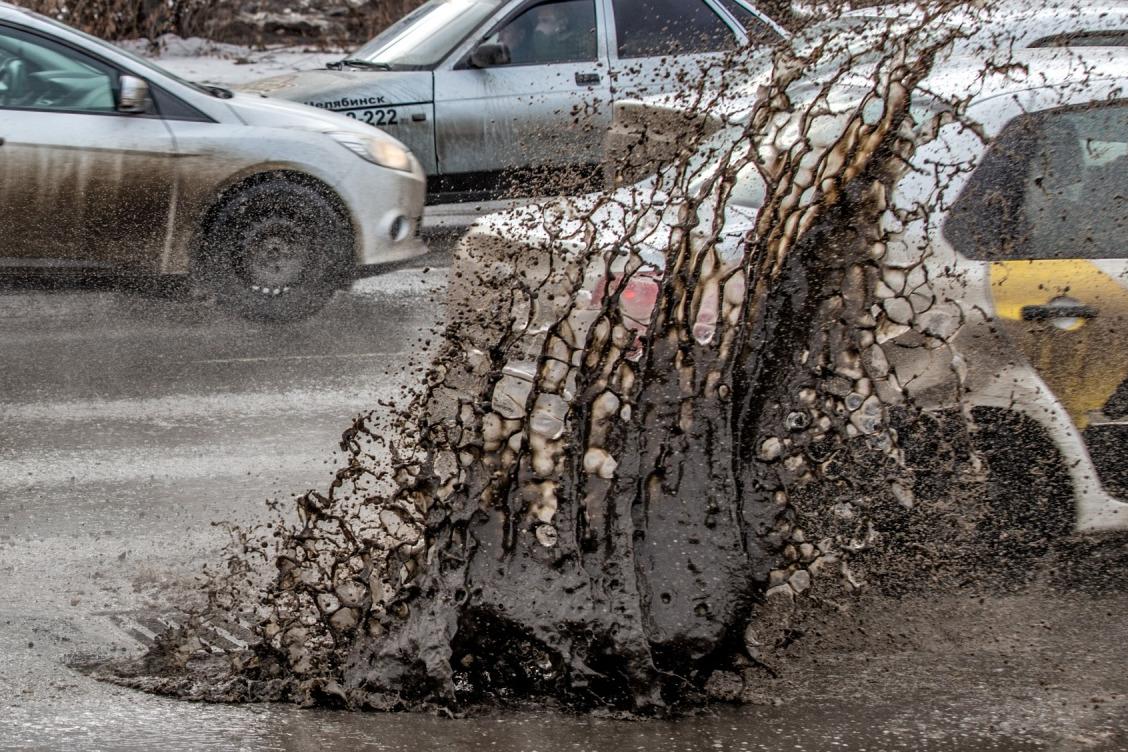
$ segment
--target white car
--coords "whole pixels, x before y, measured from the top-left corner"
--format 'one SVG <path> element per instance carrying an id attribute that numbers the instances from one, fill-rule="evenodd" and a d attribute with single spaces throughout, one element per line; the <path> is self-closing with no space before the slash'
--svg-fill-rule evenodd
<path id="1" fill-rule="evenodd" d="M 1121 239 L 1128 220 L 1128 98 L 1128 53 L 1106 50 L 1014 51 L 1015 68 L 980 77 L 982 64 L 970 60 L 937 70 L 922 86 L 941 102 L 971 94 L 966 116 L 983 130 L 952 122 L 919 149 L 889 198 L 893 208 L 934 207 L 924 217 L 889 230 L 874 314 L 877 323 L 872 388 L 889 404 L 903 399 L 938 415 L 961 411 L 975 416 L 984 440 L 995 439 L 989 467 L 995 513 L 1014 529 L 1025 520 L 1044 526 L 1037 534 L 1128 528 L 1128 254 Z M 596 315 L 603 290 L 613 285 L 627 323 L 644 332 L 658 292 L 670 232 L 686 221 L 673 209 L 661 175 L 617 190 L 482 218 L 462 241 L 455 269 L 467 268 L 462 258 L 493 274 L 521 274 L 527 290 L 544 286 L 513 324 L 537 332 L 567 317 L 567 331 L 581 343 Z M 724 211 L 708 200 L 698 207 L 697 238 L 719 231 L 717 258 L 725 265 L 740 261 L 745 234 L 753 232 L 763 189 L 755 170 L 744 170 Z M 524 414 L 538 352 L 530 345 L 514 353 L 493 395 L 493 409 L 509 419 Z M 743 283 L 736 276 L 722 289 L 706 290 L 693 334 L 703 342 L 714 336 L 719 300 L 741 301 Z M 1072 489 L 1072 510 L 1058 496 L 1029 494 L 1030 487 L 1050 483 L 1050 473 Z M 596 260 L 581 270 L 569 265 L 590 247 Z M 578 299 L 559 295 L 575 287 L 578 273 L 585 277 Z M 874 429 L 860 412 L 855 425 L 863 432 Z"/>
<path id="2" fill-rule="evenodd" d="M 474 200 L 499 194 L 549 195 L 550 186 L 571 187 L 598 173 L 603 134 L 610 122 L 612 100 L 669 91 L 703 79 L 718 84 L 726 57 L 737 49 L 768 51 L 789 34 L 747 0 L 429 0 L 347 57 L 325 69 L 286 74 L 250 84 L 248 89 L 340 112 L 396 135 L 418 153 L 430 178 L 434 201 Z"/>
<path id="3" fill-rule="evenodd" d="M 425 195 L 425 175 L 417 159 L 393 137 L 348 118 L 302 105 L 190 83 L 111 45 L 24 9 L 0 2 L 0 270 L 57 274 L 188 275 L 229 309 L 256 320 L 290 320 L 311 314 L 361 269 L 403 260 L 426 252 L 418 235 Z"/>
<path id="4" fill-rule="evenodd" d="M 1053 57 L 1057 48 L 1125 47 L 1128 43 L 1128 3 L 1109 0 L 1081 4 L 1072 0 L 1047 0 L 1037 3 L 1003 0 L 984 5 L 969 4 L 952 8 L 931 25 L 940 33 L 955 37 L 937 61 L 938 67 L 967 57 L 983 64 L 992 59 L 1005 66 L 1015 50 L 1039 50 L 1026 58 L 1035 62 L 1039 56 Z M 771 62 L 765 58 L 748 59 L 749 69 L 727 79 L 725 87 L 706 94 L 693 90 L 678 90 L 641 97 L 621 97 L 612 104 L 611 123 L 605 137 L 605 183 L 609 186 L 639 179 L 692 143 L 695 136 L 708 135 L 726 123 L 747 116 L 771 76 Z M 818 48 L 818 64 L 803 73 L 813 85 L 837 73 L 847 57 L 855 57 L 854 68 L 860 70 L 866 58 L 876 58 L 886 38 L 897 38 L 924 23 L 924 12 L 917 3 L 868 7 L 832 17 L 812 25 L 791 39 L 791 48 L 799 58 Z"/>

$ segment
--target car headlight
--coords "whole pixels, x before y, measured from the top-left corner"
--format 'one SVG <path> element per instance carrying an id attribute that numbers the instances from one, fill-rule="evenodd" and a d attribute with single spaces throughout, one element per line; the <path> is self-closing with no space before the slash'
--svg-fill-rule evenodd
<path id="1" fill-rule="evenodd" d="M 413 165 L 413 159 L 409 151 L 403 147 L 385 140 L 348 132 L 329 132 L 328 135 L 340 144 L 359 156 L 380 166 L 402 171 L 411 172 Z"/>

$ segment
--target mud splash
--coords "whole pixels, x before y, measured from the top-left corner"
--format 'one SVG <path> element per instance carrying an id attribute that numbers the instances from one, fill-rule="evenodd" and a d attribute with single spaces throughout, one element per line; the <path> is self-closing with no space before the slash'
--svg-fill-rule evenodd
<path id="1" fill-rule="evenodd" d="M 708 698 L 737 699 L 774 671 L 772 653 L 797 608 L 863 586 L 868 562 L 879 579 L 890 545 L 912 537 L 920 484 L 896 431 L 918 425 L 881 342 L 889 326 L 917 329 L 932 348 L 947 339 L 879 296 L 890 227 L 914 219 L 888 200 L 917 148 L 962 115 L 961 106 L 917 89 L 958 32 L 937 21 L 949 7 L 923 4 L 913 28 L 888 28 L 852 49 L 823 40 L 779 54 L 770 74 L 727 62 L 740 84 L 763 83 L 751 107 L 717 136 L 700 135 L 700 149 L 663 167 L 656 178 L 630 188 L 510 213 L 479 224 L 462 240 L 454 268 L 445 343 L 419 394 L 400 413 L 359 419 L 341 438 L 350 458 L 327 490 L 300 497 L 296 521 L 286 516 L 268 529 L 237 532 L 238 549 L 210 585 L 213 610 L 258 608 L 260 642 L 241 654 L 201 660 L 192 628 L 167 636 L 142 662 L 100 671 L 114 680 L 153 691 L 215 701 L 287 700 L 368 709 L 443 708 L 550 698 L 568 706 L 655 713 Z M 733 239 L 727 201 L 749 175 L 762 182 L 763 203 L 746 233 Z M 735 84 L 704 103 L 721 108 L 738 88 Z M 946 445 L 968 445 L 961 422 Z M 263 562 L 274 564 L 274 582 L 261 584 Z M 976 479 L 970 451 L 958 464 Z M 649 293 L 654 307 L 635 305 Z"/>

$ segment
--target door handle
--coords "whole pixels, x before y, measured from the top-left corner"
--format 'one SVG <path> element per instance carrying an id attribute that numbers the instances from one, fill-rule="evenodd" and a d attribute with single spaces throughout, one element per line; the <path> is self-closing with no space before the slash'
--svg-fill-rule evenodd
<path id="1" fill-rule="evenodd" d="M 1046 321 L 1061 318 L 1070 318 L 1091 319 L 1097 317 L 1099 313 L 1098 309 L 1091 306 L 1080 304 L 1048 304 L 1044 305 L 1034 305 L 1022 306 L 1021 315 L 1023 321 Z"/>
<path id="2" fill-rule="evenodd" d="M 581 86 L 598 85 L 602 79 L 598 73 L 583 73 L 577 72 L 575 75 L 576 84 Z"/>

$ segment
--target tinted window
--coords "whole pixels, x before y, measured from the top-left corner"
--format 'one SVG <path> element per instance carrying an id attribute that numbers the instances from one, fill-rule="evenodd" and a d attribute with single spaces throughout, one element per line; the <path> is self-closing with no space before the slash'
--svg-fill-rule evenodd
<path id="1" fill-rule="evenodd" d="M 750 11 L 747 7 L 736 0 L 720 0 L 721 4 L 742 24 L 749 37 L 749 43 L 755 45 L 774 44 L 782 39 L 779 33 L 760 16 Z"/>
<path id="2" fill-rule="evenodd" d="M 700 0 L 615 0 L 613 5 L 619 57 L 624 58 L 710 52 L 729 49 L 735 46 L 736 38 L 733 32 L 714 11 Z"/>
<path id="3" fill-rule="evenodd" d="M 111 112 L 115 111 L 114 84 L 114 73 L 109 67 L 69 48 L 35 36 L 11 29 L 0 29 L 0 107 L 9 108 L 79 112 Z"/>
<path id="4" fill-rule="evenodd" d="M 506 23 L 485 41 L 502 44 L 509 50 L 510 65 L 519 65 L 594 61 L 597 57 L 597 44 L 594 0 L 562 0 L 535 5 Z"/>
<path id="5" fill-rule="evenodd" d="M 1128 229 L 1128 105 L 1119 103 L 1086 109 L 1060 110 L 1019 117 L 1010 123 L 991 146 L 952 209 L 944 228 L 945 237 L 964 255 L 977 259 L 1128 258 L 1128 243 L 1123 242 Z"/>
<path id="6" fill-rule="evenodd" d="M 1112 47 L 1128 45 L 1128 31 L 1118 30 L 1106 31 L 1075 32 L 1044 37 L 1029 45 L 1036 48 L 1049 47 L 1080 47 L 1105 46 Z"/>
<path id="7" fill-rule="evenodd" d="M 135 65 L 150 71 L 207 95 L 222 98 L 214 89 L 210 89 L 176 75 L 148 59 L 133 53 L 126 49 L 110 44 L 104 40 L 86 33 L 79 29 L 62 24 L 46 16 L 37 15 L 36 20 L 43 23 L 52 25 L 69 33 L 82 37 L 87 43 L 88 47 L 96 50 L 100 48 L 128 58 Z"/>

